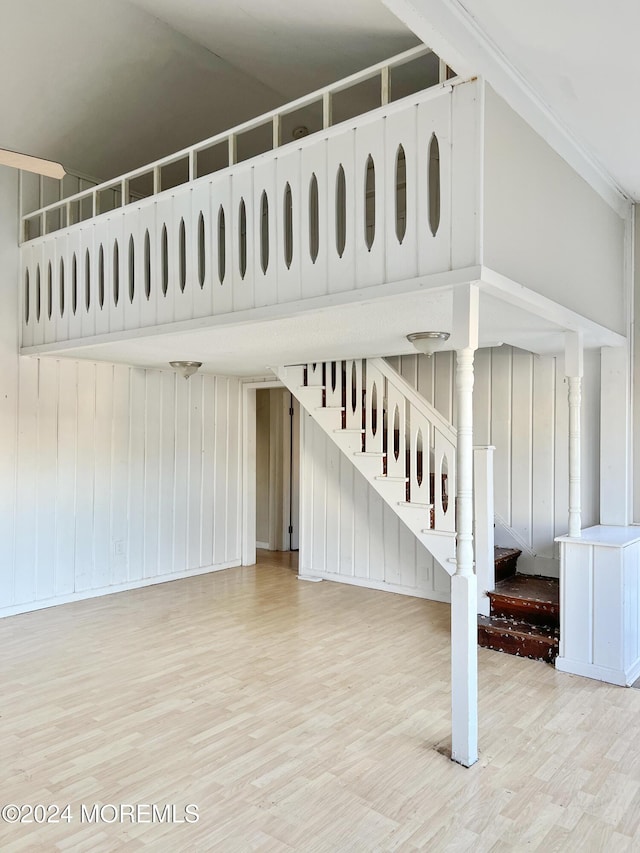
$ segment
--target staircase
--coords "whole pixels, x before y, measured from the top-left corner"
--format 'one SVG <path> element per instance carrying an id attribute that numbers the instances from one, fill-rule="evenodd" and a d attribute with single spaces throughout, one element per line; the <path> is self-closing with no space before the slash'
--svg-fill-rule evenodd
<path id="1" fill-rule="evenodd" d="M 449 485 L 455 482 L 456 430 L 383 359 L 368 359 L 322 362 L 283 367 L 277 370 L 278 377 L 331 439 L 350 459 L 364 477 L 450 575 L 455 572 L 455 501 L 449 499 Z"/>
<path id="2" fill-rule="evenodd" d="M 496 589 L 488 593 L 490 601 L 490 616 L 478 616 L 478 644 L 483 647 L 519 656 L 553 663 L 558 654 L 559 646 L 559 583 L 557 579 L 517 574 L 516 564 L 520 551 L 513 549 L 496 548 Z"/>

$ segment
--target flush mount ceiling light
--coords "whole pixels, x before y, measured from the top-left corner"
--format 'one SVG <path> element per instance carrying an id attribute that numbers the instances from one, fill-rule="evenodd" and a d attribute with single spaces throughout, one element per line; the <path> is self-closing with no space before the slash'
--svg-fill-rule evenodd
<path id="1" fill-rule="evenodd" d="M 306 137 L 309 133 L 309 129 L 305 126 L 299 126 L 294 128 L 292 132 L 292 138 L 296 140 Z"/>
<path id="2" fill-rule="evenodd" d="M 202 365 L 202 362 L 192 361 L 169 361 L 170 366 L 180 373 L 187 380 L 191 375 L 195 374 Z"/>
<path id="3" fill-rule="evenodd" d="M 423 332 L 418 332 L 407 335 L 407 340 L 420 352 L 430 357 L 433 353 L 442 347 L 450 337 L 450 333 L 442 331 L 425 331 Z"/>

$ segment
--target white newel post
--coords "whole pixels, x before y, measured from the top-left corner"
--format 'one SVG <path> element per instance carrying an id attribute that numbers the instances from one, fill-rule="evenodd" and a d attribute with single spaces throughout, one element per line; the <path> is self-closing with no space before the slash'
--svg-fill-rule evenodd
<path id="1" fill-rule="evenodd" d="M 457 531 L 456 570 L 451 579 L 452 708 L 452 759 L 468 768 L 478 760 L 478 684 L 477 661 L 477 580 L 474 570 L 473 531 L 473 410 L 474 354 L 478 340 L 479 292 L 477 286 L 471 284 L 455 291 L 453 309 L 456 361 L 457 435 L 456 527 Z"/>
<path id="2" fill-rule="evenodd" d="M 581 534 L 581 391 L 583 371 L 583 348 L 582 333 L 572 332 L 567 332 L 565 348 L 565 372 L 568 378 L 569 430 L 569 525 L 568 535 L 573 538 L 579 538 Z"/>
<path id="3" fill-rule="evenodd" d="M 478 613 L 489 616 L 490 602 L 486 593 L 493 590 L 495 586 L 494 521 L 494 478 L 493 459 L 495 447 L 491 446 L 477 446 L 473 448 L 474 460 L 474 515 L 475 559 L 478 594 Z"/>

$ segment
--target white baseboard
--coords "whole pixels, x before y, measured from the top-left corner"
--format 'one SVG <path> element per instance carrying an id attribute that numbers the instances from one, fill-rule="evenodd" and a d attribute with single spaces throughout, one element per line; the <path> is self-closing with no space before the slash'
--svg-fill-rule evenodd
<path id="1" fill-rule="evenodd" d="M 436 601 L 443 603 L 450 603 L 450 595 L 445 593 L 429 592 L 418 589 L 371 579 L 366 579 L 332 573 L 305 570 L 303 575 L 299 575 L 300 579 L 311 580 L 324 580 L 353 585 L 365 588 Z"/>
<path id="2" fill-rule="evenodd" d="M 39 601 L 34 601 L 2 608 L 0 608 L 0 618 L 7 617 L 69 603 L 145 587 L 237 567 L 241 566 L 241 559 L 232 561 L 150 578 L 146 578 L 105 587 L 85 590 Z"/>
<path id="3" fill-rule="evenodd" d="M 620 686 L 628 686 L 634 682 L 640 674 L 640 661 L 626 672 L 624 671 L 573 660 L 562 657 L 558 657 L 555 662 L 555 666 L 559 671 L 582 676 Z"/>
<path id="4" fill-rule="evenodd" d="M 260 542 L 256 541 L 256 548 L 258 549 L 267 550 L 271 550 L 270 545 L 268 542 Z"/>

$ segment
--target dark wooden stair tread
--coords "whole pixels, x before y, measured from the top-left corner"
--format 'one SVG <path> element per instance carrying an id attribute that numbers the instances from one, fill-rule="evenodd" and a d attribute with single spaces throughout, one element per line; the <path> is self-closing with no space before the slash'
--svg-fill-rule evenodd
<path id="1" fill-rule="evenodd" d="M 552 578 L 520 574 L 516 574 L 497 583 L 494 590 L 488 594 L 492 596 L 500 596 L 527 601 L 547 603 L 553 605 L 559 605 L 559 580 Z"/>
<path id="2" fill-rule="evenodd" d="M 553 663 L 558 654 L 559 646 L 559 630 L 554 627 L 534 625 L 512 618 L 478 616 L 478 641 L 480 646 L 518 656 Z"/>

